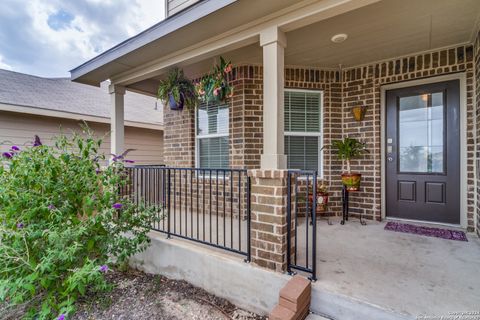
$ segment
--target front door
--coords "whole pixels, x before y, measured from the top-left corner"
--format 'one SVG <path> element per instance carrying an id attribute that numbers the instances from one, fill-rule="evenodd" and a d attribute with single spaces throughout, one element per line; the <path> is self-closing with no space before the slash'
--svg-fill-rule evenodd
<path id="1" fill-rule="evenodd" d="M 386 208 L 389 217 L 456 224 L 460 224 L 460 131 L 459 80 L 449 81 L 386 91 Z"/>

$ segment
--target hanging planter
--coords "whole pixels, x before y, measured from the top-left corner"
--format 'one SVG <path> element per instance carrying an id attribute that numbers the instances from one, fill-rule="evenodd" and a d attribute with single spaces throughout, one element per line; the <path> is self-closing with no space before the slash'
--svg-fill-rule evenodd
<path id="1" fill-rule="evenodd" d="M 171 110 L 183 110 L 184 102 L 184 97 L 182 93 L 180 93 L 180 96 L 179 101 L 176 101 L 174 95 L 170 93 L 169 92 L 168 98 L 169 96 L 168 102 Z"/>
<path id="2" fill-rule="evenodd" d="M 356 121 L 363 121 L 364 118 L 368 107 L 364 105 L 365 106 L 358 106 L 352 107 L 351 111 Z"/>
<path id="3" fill-rule="evenodd" d="M 163 103 L 168 104 L 171 110 L 181 110 L 185 107 L 189 109 L 194 108 L 197 104 L 197 93 L 194 84 L 184 76 L 183 70 L 174 67 L 168 74 L 166 78 L 160 82 L 157 95 L 159 99 L 163 101 Z"/>
<path id="4" fill-rule="evenodd" d="M 200 101 L 205 102 L 224 102 L 228 99 L 232 97 L 233 93 L 233 89 L 230 85 L 228 81 L 228 76 L 232 71 L 232 65 L 230 61 L 227 62 L 223 57 L 220 57 L 220 64 L 215 66 L 214 67 L 213 72 L 202 78 L 196 85 L 196 91 Z"/>

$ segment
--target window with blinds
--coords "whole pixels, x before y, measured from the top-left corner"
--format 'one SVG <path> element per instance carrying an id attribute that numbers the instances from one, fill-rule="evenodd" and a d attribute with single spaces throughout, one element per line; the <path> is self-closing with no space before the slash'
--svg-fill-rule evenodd
<path id="1" fill-rule="evenodd" d="M 321 176 L 322 155 L 321 151 L 322 143 L 322 92 L 317 91 L 297 90 L 286 90 L 284 96 L 285 152 L 287 156 L 287 165 L 289 169 L 317 170 Z"/>
<path id="2" fill-rule="evenodd" d="M 206 103 L 199 106 L 196 111 L 196 134 L 197 144 L 196 157 L 197 167 L 204 168 L 229 168 L 229 110 L 227 105 L 211 104 Z"/>

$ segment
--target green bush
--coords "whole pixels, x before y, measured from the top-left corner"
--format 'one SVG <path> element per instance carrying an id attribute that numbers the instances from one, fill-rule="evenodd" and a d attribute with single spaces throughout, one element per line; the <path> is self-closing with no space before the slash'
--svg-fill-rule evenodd
<path id="1" fill-rule="evenodd" d="M 75 134 L 70 139 L 63 135 L 57 138 L 54 147 L 43 145 L 37 136 L 33 147 L 21 148 L 15 146 L 8 152 L 3 153 L 0 163 L 0 303 L 8 304 L 11 310 L 23 310 L 21 317 L 28 319 L 63 319 L 74 312 L 74 304 L 78 297 L 90 292 L 109 289 L 103 276 L 112 264 L 125 263 L 130 256 L 144 249 L 149 241 L 147 234 L 152 223 L 158 220 L 153 209 L 135 206 L 127 197 L 120 197 L 119 186 L 126 183 L 123 156 L 115 157 L 115 161 L 102 170 L 101 165 L 106 160 L 98 153 L 102 140 L 96 140 L 86 128 L 83 135 Z"/>

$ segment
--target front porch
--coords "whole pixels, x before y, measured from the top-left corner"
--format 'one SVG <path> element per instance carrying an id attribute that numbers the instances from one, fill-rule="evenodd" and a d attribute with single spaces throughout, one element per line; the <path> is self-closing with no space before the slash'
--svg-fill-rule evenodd
<path id="1" fill-rule="evenodd" d="M 457 311 L 474 311 L 480 300 L 480 279 L 477 274 L 480 263 L 480 240 L 475 234 L 468 234 L 468 242 L 455 241 L 383 230 L 385 222 L 368 222 L 366 226 L 362 226 L 356 221 L 350 221 L 341 226 L 338 221 L 331 225 L 318 221 L 317 281 L 312 285 L 321 289 L 347 296 L 353 299 L 404 315 L 408 318 L 414 318 L 420 315 L 445 316 Z M 312 307 L 322 309 L 326 315 L 332 312 L 327 304 L 315 303 L 315 296 L 312 301 Z"/>
<path id="2" fill-rule="evenodd" d="M 152 238 L 155 244 L 134 265 L 149 272 L 157 272 L 175 277 L 189 277 L 193 274 L 200 276 L 214 265 L 222 271 L 197 280 L 199 285 L 210 287 L 205 282 L 231 283 L 224 278 L 233 272 L 250 286 L 246 291 L 228 290 L 224 296 L 242 306 L 258 312 L 268 312 L 271 301 L 275 302 L 276 292 L 267 293 L 250 282 L 262 276 L 267 283 L 271 277 L 280 288 L 287 279 L 285 271 L 294 266 L 305 267 L 309 272 L 297 272 L 314 278 L 311 311 L 336 319 L 413 319 L 420 315 L 446 315 L 455 311 L 473 311 L 480 298 L 478 267 L 480 263 L 480 239 L 473 233 L 467 233 L 468 242 L 450 240 L 383 230 L 386 223 L 369 220 L 364 226 L 354 216 L 342 226 L 339 218 L 330 218 L 331 224 L 317 216 L 315 225 L 310 224 L 311 215 L 305 216 L 305 203 L 292 204 L 291 242 L 284 233 L 277 238 L 271 234 L 266 240 L 265 226 L 250 217 L 247 199 L 258 197 L 258 187 L 247 197 L 247 188 L 232 188 L 232 193 L 227 192 L 231 187 L 252 183 L 247 177 L 234 172 L 222 172 L 212 176 L 200 169 L 178 169 L 159 167 L 140 166 L 129 170 L 132 183 L 128 187 L 136 199 L 157 207 L 164 218 L 153 227 Z M 253 307 L 245 296 L 265 294 L 266 305 Z M 292 246 L 290 262 L 284 252 L 277 252 L 276 242 Z M 300 193 L 292 186 L 293 198 L 302 198 Z M 168 251 L 171 257 L 163 255 L 164 247 L 168 242 Z M 273 272 L 254 266 L 259 265 L 282 272 Z M 313 180 L 311 176 L 302 180 L 303 185 Z M 188 248 L 187 252 L 177 255 L 180 248 Z M 262 263 L 274 259 L 275 266 Z M 221 255 L 222 262 L 214 262 Z M 190 258 L 188 254 L 194 254 L 196 258 Z"/>
<path id="3" fill-rule="evenodd" d="M 146 35 L 140 35 L 120 48 L 130 52 L 121 57 L 113 50 L 71 72 L 76 81 L 94 83 L 107 76 L 111 79 L 112 115 L 112 154 L 124 152 L 123 95 L 126 89 L 155 96 L 159 84 L 174 67 L 182 68 L 188 78 L 198 79 L 205 75 L 221 56 L 234 63 L 227 77 L 234 95 L 227 100 L 180 111 L 164 106 L 164 157 L 166 168 L 145 183 L 138 199 L 146 199 L 153 193 L 153 203 L 167 210 L 168 220 L 155 228 L 171 236 L 190 240 L 195 251 L 199 242 L 214 248 L 202 248 L 202 254 L 227 254 L 229 265 L 242 254 L 257 270 L 270 269 L 267 273 L 281 279 L 291 269 L 308 271 L 315 281 L 312 310 L 340 319 L 397 319 L 475 309 L 480 298 L 480 282 L 476 271 L 480 263 L 480 240 L 470 234 L 468 243 L 383 231 L 384 222 L 390 215 L 387 209 L 387 171 L 400 174 L 400 148 L 425 149 L 423 160 L 403 171 L 436 178 L 432 180 L 397 179 L 390 186 L 403 184 L 401 192 L 389 191 L 393 202 L 418 202 L 416 208 L 446 208 L 447 196 L 455 196 L 455 227 L 479 234 L 480 220 L 480 35 L 477 16 L 479 1 L 462 0 L 460 4 L 445 0 L 300 1 L 261 1 L 253 11 L 247 1 L 237 1 L 187 24 L 188 11 L 173 17 L 149 30 L 149 45 L 139 45 Z M 298 194 L 292 191 L 292 170 L 307 172 L 311 187 L 300 189 L 307 200 L 318 182 L 325 182 L 330 192 L 329 215 L 338 216 L 342 213 L 342 162 L 337 153 L 323 147 L 347 137 L 365 142 L 369 154 L 351 162 L 352 171 L 362 173 L 361 189 L 350 196 L 350 213 L 368 218 L 367 227 L 354 223 L 328 225 L 319 221 L 311 226 L 304 219 L 317 219 L 311 207 L 292 206 Z M 402 107 L 386 102 L 386 92 L 405 86 L 409 88 L 456 80 L 459 92 L 456 101 L 432 105 L 432 91 L 405 95 L 416 98 L 417 104 L 409 104 L 404 111 L 421 110 L 430 116 L 413 118 L 413 125 L 403 129 L 409 139 L 402 147 L 397 131 L 387 135 L 388 123 L 400 123 L 387 118 L 388 111 L 395 114 Z M 205 287 L 211 281 L 218 284 L 214 289 L 225 292 L 221 285 L 222 276 L 209 271 L 208 256 L 200 259 L 206 263 L 196 270 L 169 248 L 169 257 L 179 261 L 163 261 L 152 248 L 143 257 L 145 262 L 162 265 L 158 272 L 170 272 L 169 264 L 179 266 L 178 276 L 202 275 Z M 451 110 L 454 125 L 433 134 L 441 143 L 413 138 L 432 136 L 432 128 L 442 120 L 431 116 L 433 106 Z M 203 14 L 215 1 L 201 1 L 190 12 Z M 366 107 L 365 117 L 359 121 L 352 114 L 353 107 Z M 259 288 L 246 273 L 241 278 L 263 295 L 266 288 Z M 448 171 L 457 183 L 434 180 Z M 448 132 L 457 132 L 458 139 L 447 142 Z M 441 158 L 438 171 L 432 171 L 432 161 Z M 453 155 L 455 162 L 443 157 L 440 149 Z M 455 171 L 446 168 L 443 163 L 456 164 Z M 403 208 L 393 214 L 417 212 Z M 251 289 L 240 286 L 240 290 L 253 294 Z M 414 219 L 425 221 L 419 213 Z M 214 266 L 224 272 L 220 262 Z M 218 30 L 219 20 L 225 29 Z M 265 301 L 264 310 L 272 307 Z M 157 250 L 166 243 L 162 239 Z M 432 147 L 439 148 L 433 156 Z"/>
<path id="4" fill-rule="evenodd" d="M 190 35 L 186 41 L 192 42 L 192 47 L 178 48 L 180 54 L 161 54 L 142 49 L 132 51 L 138 59 L 154 58 L 135 67 L 117 70 L 118 65 L 109 63 L 99 68 L 110 73 L 112 101 L 112 154 L 120 154 L 124 151 L 123 136 L 123 93 L 129 90 L 155 95 L 159 84 L 173 67 L 181 67 L 189 79 L 198 79 L 207 74 L 221 55 L 235 64 L 228 78 L 234 94 L 230 99 L 208 107 L 179 111 L 165 106 L 164 158 L 166 166 L 186 168 L 213 168 L 253 170 L 315 169 L 331 191 L 330 211 L 338 216 L 341 211 L 341 189 L 340 176 L 344 168 L 336 153 L 323 147 L 349 136 L 365 143 L 369 154 L 352 162 L 352 171 L 362 173 L 362 190 L 351 197 L 351 212 L 379 221 L 387 217 L 386 170 L 392 168 L 401 155 L 399 146 L 402 142 L 386 132 L 388 125 L 385 92 L 403 85 L 415 86 L 454 80 L 459 82 L 459 119 L 451 132 L 458 132 L 458 140 L 442 144 L 455 159 L 442 159 L 443 163 L 458 163 L 453 174 L 459 181 L 444 187 L 445 181 L 419 181 L 417 187 L 428 182 L 433 202 L 446 204 L 444 194 L 453 194 L 456 201 L 454 213 L 454 223 L 469 231 L 478 231 L 479 212 L 478 187 L 479 158 L 476 153 L 478 136 L 478 93 L 474 85 L 478 78 L 478 24 L 474 14 L 479 4 L 471 0 L 463 0 L 462 5 L 455 5 L 448 1 L 376 1 L 352 2 L 335 1 L 330 6 L 324 1 L 303 2 L 296 7 L 291 0 L 284 3 L 286 12 L 271 22 L 257 16 L 258 27 L 241 26 L 229 33 L 227 42 L 221 38 L 205 43 Z M 433 142 L 416 141 L 406 134 L 403 149 L 411 148 L 430 149 Z M 367 111 L 362 121 L 355 120 L 351 112 L 354 107 L 365 107 Z M 225 12 L 235 16 L 234 9 L 249 11 L 244 2 L 238 1 Z M 77 81 L 88 81 L 99 74 L 88 72 L 77 77 Z M 412 179 L 403 179 L 405 190 L 413 192 Z M 302 94 L 308 97 L 298 103 L 289 103 Z M 306 111 L 299 117 L 298 108 L 303 104 Z M 417 121 L 415 125 L 427 127 L 427 121 Z M 343 42 L 334 42 L 344 32 Z M 390 156 L 395 163 L 385 163 Z M 184 35 L 185 28 L 175 31 Z M 423 198 L 425 193 L 420 193 L 415 198 Z M 166 36 L 157 42 L 169 41 Z M 425 221 L 420 214 L 415 218 Z M 452 30 L 453 21 L 458 28 Z M 407 194 L 403 198 L 413 198 Z"/>
<path id="5" fill-rule="evenodd" d="M 332 219 L 332 226 L 325 221 L 317 221 L 317 281 L 313 282 L 311 312 L 333 319 L 416 319 L 419 315 L 438 316 L 448 316 L 453 312 L 474 311 L 480 298 L 478 270 L 480 263 L 480 241 L 476 235 L 468 234 L 468 242 L 455 241 L 388 231 L 383 230 L 385 222 L 370 222 L 364 227 L 353 219 L 344 225 L 340 224 L 338 219 Z M 215 291 L 239 305 L 266 314 L 275 304 L 279 288 L 285 284 L 290 277 L 249 265 L 237 254 L 182 239 L 167 239 L 164 234 L 152 232 L 153 245 L 146 253 L 134 260 L 133 265 L 148 272 L 165 274 L 171 277 L 186 279 L 209 290 Z M 299 240 L 299 252 L 305 253 L 305 243 Z M 300 263 L 306 257 L 301 253 L 298 258 Z"/>

